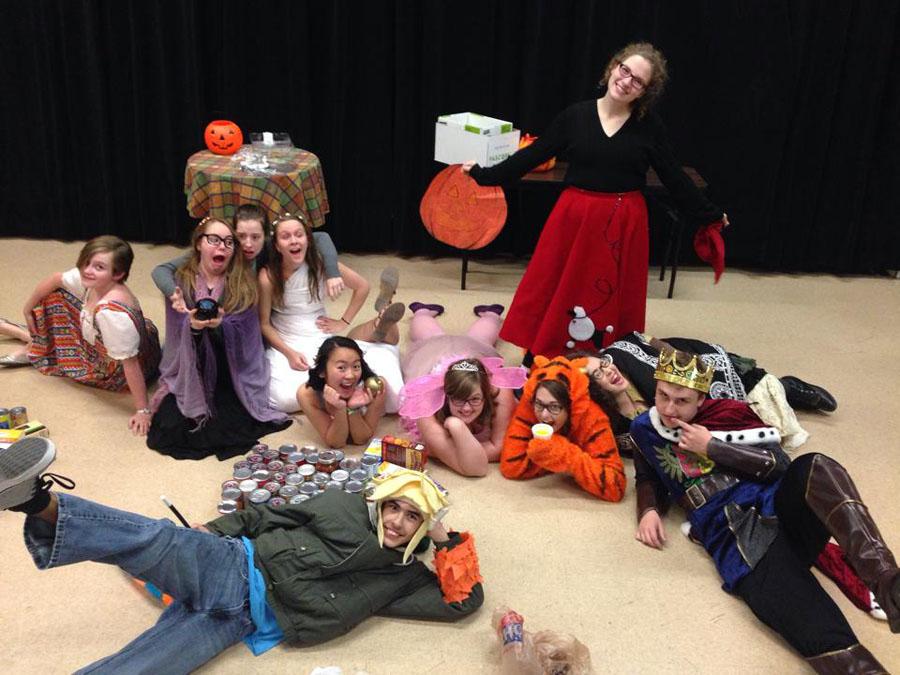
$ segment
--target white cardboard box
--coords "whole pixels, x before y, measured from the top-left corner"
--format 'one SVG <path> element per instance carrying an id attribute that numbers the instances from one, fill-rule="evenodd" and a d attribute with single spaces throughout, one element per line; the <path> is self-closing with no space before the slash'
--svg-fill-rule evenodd
<path id="1" fill-rule="evenodd" d="M 472 113 L 457 113 L 439 117 L 435 125 L 435 161 L 450 164 L 458 164 L 472 160 L 485 167 L 492 166 L 501 162 L 517 150 L 520 134 L 519 130 L 512 129 L 512 123 Z"/>

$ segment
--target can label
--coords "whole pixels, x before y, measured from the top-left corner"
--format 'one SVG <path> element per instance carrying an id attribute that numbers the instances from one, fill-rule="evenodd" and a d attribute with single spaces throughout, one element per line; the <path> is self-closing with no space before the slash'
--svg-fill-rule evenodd
<path id="1" fill-rule="evenodd" d="M 27 424 L 28 420 L 27 409 L 23 406 L 16 406 L 9 410 L 10 422 L 10 428 L 15 428 L 22 425 Z"/>
<path id="2" fill-rule="evenodd" d="M 524 620 L 521 615 L 513 611 L 509 611 L 500 619 L 500 629 L 502 641 L 504 646 L 514 643 L 523 643 L 523 624 Z"/>

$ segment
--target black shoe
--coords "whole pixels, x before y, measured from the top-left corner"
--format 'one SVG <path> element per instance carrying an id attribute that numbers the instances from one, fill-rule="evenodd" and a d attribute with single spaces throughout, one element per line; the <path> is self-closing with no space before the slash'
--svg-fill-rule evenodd
<path id="1" fill-rule="evenodd" d="M 790 405 L 796 409 L 826 412 L 834 412 L 837 407 L 837 401 L 830 393 L 823 388 L 803 381 L 792 375 L 779 378 L 785 389 L 787 399 Z"/>

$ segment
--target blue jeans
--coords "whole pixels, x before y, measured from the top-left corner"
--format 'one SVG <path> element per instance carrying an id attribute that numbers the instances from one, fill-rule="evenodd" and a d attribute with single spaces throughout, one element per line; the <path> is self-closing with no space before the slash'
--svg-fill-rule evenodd
<path id="1" fill-rule="evenodd" d="M 55 526 L 30 515 L 26 520 L 24 533 L 26 545 L 38 568 L 44 569 L 88 560 L 116 565 L 133 576 L 152 583 L 175 600 L 162 614 L 157 623 L 115 654 L 100 660 L 77 672 L 84 673 L 188 673 L 253 632 L 254 628 L 250 614 L 246 556 L 241 541 L 176 526 L 169 520 L 154 520 L 132 513 L 111 508 L 67 494 L 57 494 L 59 501 L 58 521 Z"/>

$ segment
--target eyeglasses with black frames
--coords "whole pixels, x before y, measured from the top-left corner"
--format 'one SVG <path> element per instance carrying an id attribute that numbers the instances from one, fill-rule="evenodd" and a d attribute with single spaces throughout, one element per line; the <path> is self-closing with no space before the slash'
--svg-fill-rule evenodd
<path id="1" fill-rule="evenodd" d="M 633 87 L 638 91 L 644 91 L 647 85 L 647 83 L 641 78 L 635 75 L 631 69 L 623 62 L 617 61 L 619 73 L 624 78 L 630 78 Z"/>
<path id="2" fill-rule="evenodd" d="M 223 243 L 226 249 L 233 249 L 235 246 L 235 239 L 231 236 L 224 237 L 214 234 L 203 234 L 200 236 L 204 237 L 209 245 L 214 247 L 218 246 Z"/>

